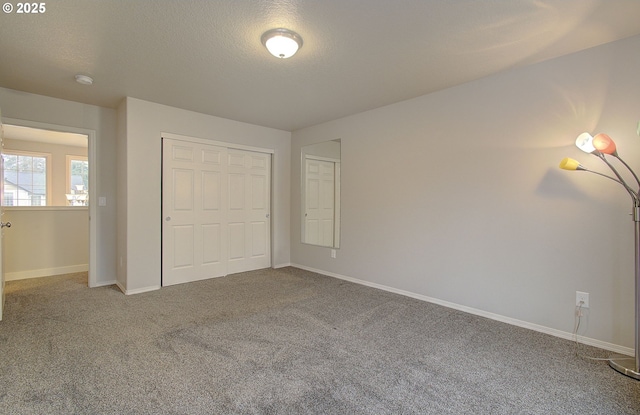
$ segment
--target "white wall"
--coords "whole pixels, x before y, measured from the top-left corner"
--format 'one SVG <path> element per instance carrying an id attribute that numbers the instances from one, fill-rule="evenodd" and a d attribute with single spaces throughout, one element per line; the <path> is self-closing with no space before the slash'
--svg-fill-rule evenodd
<path id="1" fill-rule="evenodd" d="M 117 155 L 117 190 L 118 194 L 117 201 L 117 234 L 116 243 L 117 273 L 116 277 L 118 285 L 122 288 L 126 287 L 127 283 L 127 278 L 126 271 L 127 265 L 125 260 L 127 256 L 127 228 L 128 224 L 127 217 L 127 153 L 126 149 L 127 141 L 127 101 L 125 98 L 119 106 L 117 110 Z"/>
<path id="2" fill-rule="evenodd" d="M 121 177 L 118 189 L 120 199 L 127 202 L 119 210 L 125 217 L 119 215 L 118 246 L 118 283 L 125 292 L 134 293 L 159 288 L 161 281 L 161 137 L 162 132 L 270 149 L 274 150 L 272 169 L 272 248 L 273 266 L 288 264 L 290 260 L 290 197 L 290 132 L 252 125 L 157 104 L 128 97 L 117 110 L 121 117 L 119 128 L 119 157 L 125 157 L 119 166 L 126 168 L 126 177 Z"/>
<path id="3" fill-rule="evenodd" d="M 2 117 L 41 123 L 92 130 L 96 132 L 96 152 L 97 156 L 96 165 L 91 167 L 92 173 L 96 175 L 96 195 L 106 197 L 107 205 L 97 207 L 96 227 L 97 231 L 97 260 L 95 277 L 97 285 L 103 285 L 115 282 L 116 268 L 115 254 L 116 244 L 116 179 L 115 175 L 116 163 L 116 110 L 105 108 L 2 88 L 0 88 L 0 108 L 2 112 Z M 16 223 L 12 231 L 17 231 L 20 225 Z"/>
<path id="4" fill-rule="evenodd" d="M 7 281 L 19 279 L 49 276 L 88 270 L 89 225 L 88 220 L 88 209 L 81 207 L 44 207 L 40 208 L 6 208 L 3 220 L 16 225 L 5 231 L 3 243 L 4 251 L 4 273 Z"/>
<path id="5" fill-rule="evenodd" d="M 591 305 L 582 334 L 595 344 L 626 350 L 634 346 L 634 298 L 633 223 L 629 216 L 631 201 L 620 185 L 587 173 L 560 171 L 557 163 L 567 155 L 593 168 L 603 168 L 599 159 L 580 152 L 574 145 L 575 136 L 584 131 L 610 133 L 626 161 L 640 169 L 640 140 L 635 133 L 640 114 L 640 36 L 528 67 L 511 71 L 432 94 L 294 132 L 292 136 L 292 241 L 291 260 L 296 265 L 395 289 L 471 311 L 566 336 L 573 331 L 575 290 L 590 292 Z M 306 144 L 338 138 L 342 140 L 342 237 L 337 259 L 330 259 L 329 249 L 300 244 L 300 148 Z"/>

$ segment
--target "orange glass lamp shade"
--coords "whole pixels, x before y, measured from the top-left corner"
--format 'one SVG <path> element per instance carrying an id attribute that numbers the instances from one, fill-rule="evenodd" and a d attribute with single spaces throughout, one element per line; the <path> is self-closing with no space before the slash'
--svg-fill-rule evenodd
<path id="1" fill-rule="evenodd" d="M 606 134 L 600 133 L 595 136 L 592 141 L 592 145 L 593 145 L 595 149 L 605 154 L 616 155 L 616 146 L 614 141 Z"/>
<path id="2" fill-rule="evenodd" d="M 593 153 L 596 149 L 593 144 L 594 137 L 592 137 L 590 133 L 584 132 L 578 136 L 575 143 L 578 148 L 583 151 L 587 153 Z"/>
<path id="3" fill-rule="evenodd" d="M 587 170 L 576 160 L 568 157 L 563 159 L 560 163 L 559 167 L 562 169 L 567 170 Z"/>

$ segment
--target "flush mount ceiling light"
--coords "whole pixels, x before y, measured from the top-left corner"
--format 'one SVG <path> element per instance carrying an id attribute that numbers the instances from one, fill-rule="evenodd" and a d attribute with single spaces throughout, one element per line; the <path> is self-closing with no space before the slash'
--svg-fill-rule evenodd
<path id="1" fill-rule="evenodd" d="M 272 29 L 264 33 L 261 38 L 262 43 L 273 56 L 284 59 L 293 56 L 302 45 L 303 41 L 300 35 L 290 30 L 282 28 L 278 28 L 276 29 Z"/>
<path id="2" fill-rule="evenodd" d="M 76 74 L 75 77 L 76 82 L 77 82 L 83 85 L 92 85 L 93 81 L 93 79 L 89 76 L 80 74 Z"/>

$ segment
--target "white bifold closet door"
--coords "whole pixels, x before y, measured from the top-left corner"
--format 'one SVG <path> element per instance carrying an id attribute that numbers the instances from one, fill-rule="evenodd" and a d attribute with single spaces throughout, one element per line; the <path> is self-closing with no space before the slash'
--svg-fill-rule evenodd
<path id="1" fill-rule="evenodd" d="M 162 285 L 165 286 L 222 276 L 233 273 L 269 267 L 271 263 L 270 246 L 270 154 L 236 149 L 196 142 L 163 138 L 163 186 Z"/>

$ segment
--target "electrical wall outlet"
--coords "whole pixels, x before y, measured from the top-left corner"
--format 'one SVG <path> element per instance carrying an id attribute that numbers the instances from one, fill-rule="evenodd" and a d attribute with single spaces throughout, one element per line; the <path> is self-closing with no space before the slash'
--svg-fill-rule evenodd
<path id="1" fill-rule="evenodd" d="M 576 306 L 580 306 L 580 304 L 582 308 L 589 308 L 589 293 L 584 292 L 576 291 Z M 583 302 L 582 303 L 582 304 L 579 303 Z"/>
<path id="2" fill-rule="evenodd" d="M 334 258 L 335 259 L 337 255 L 337 251 L 335 249 L 331 249 L 331 258 Z"/>

